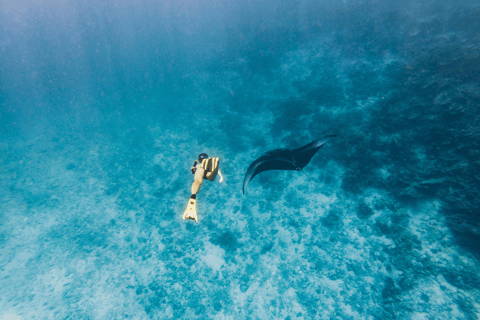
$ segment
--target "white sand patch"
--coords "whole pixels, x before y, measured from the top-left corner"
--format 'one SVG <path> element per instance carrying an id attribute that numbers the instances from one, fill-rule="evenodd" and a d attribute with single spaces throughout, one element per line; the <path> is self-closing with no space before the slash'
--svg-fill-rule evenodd
<path id="1" fill-rule="evenodd" d="M 323 276 L 319 279 L 319 282 L 323 287 L 327 288 L 331 291 L 333 291 L 337 294 L 339 294 L 343 289 L 344 285 L 344 281 L 339 279 L 340 280 L 332 280 L 324 276 Z"/>
<path id="2" fill-rule="evenodd" d="M 12 312 L 8 311 L 0 315 L 0 320 L 23 320 L 23 317 L 19 316 Z"/>
<path id="3" fill-rule="evenodd" d="M 65 289 L 65 285 L 71 282 L 71 277 L 66 277 L 66 269 L 53 268 L 38 276 L 37 281 L 40 282 L 36 285 L 49 289 L 45 290 L 52 294 L 57 295 L 62 294 Z"/>
<path id="4" fill-rule="evenodd" d="M 288 304 L 285 308 L 282 313 L 286 315 L 287 314 L 293 314 L 291 313 L 297 314 L 300 312 L 305 312 L 305 311 L 299 303 L 298 304 L 296 292 L 293 288 L 289 288 L 283 295 L 283 300 Z"/>
<path id="5" fill-rule="evenodd" d="M 346 244 L 348 245 L 344 248 L 345 252 L 344 255 L 345 259 L 356 261 L 363 261 L 363 255 L 365 252 L 365 250 L 357 250 L 353 245 L 349 244 Z"/>
<path id="6" fill-rule="evenodd" d="M 281 261 L 279 256 L 271 254 L 271 255 L 266 254 L 261 256 L 262 270 L 266 271 L 267 275 L 270 277 L 272 277 L 276 275 L 278 271 L 278 265 L 279 265 Z"/>
<path id="7" fill-rule="evenodd" d="M 363 247 L 365 242 L 367 241 L 365 237 L 361 236 L 360 235 L 358 230 L 355 226 L 353 229 L 349 229 L 347 232 L 349 238 L 356 247 Z"/>
<path id="8" fill-rule="evenodd" d="M 382 244 L 390 248 L 395 248 L 395 243 L 391 240 L 382 235 L 381 237 L 376 236 L 372 235 L 373 236 L 369 237 L 370 240 L 377 241 Z"/>
<path id="9" fill-rule="evenodd" d="M 421 299 L 421 295 L 428 297 L 428 304 L 430 307 L 429 313 L 421 312 L 415 312 L 412 314 L 412 318 L 417 319 L 423 319 L 418 316 L 426 315 L 426 319 L 464 319 L 465 317 L 463 311 L 458 309 L 458 299 L 466 299 L 470 300 L 462 291 L 452 286 L 445 281 L 441 275 L 437 277 L 428 279 L 419 283 L 416 289 L 412 291 L 407 295 L 403 295 L 402 299 L 411 306 L 415 308 L 424 303 L 426 303 Z M 476 310 L 479 311 L 478 304 L 472 304 L 477 307 Z"/>
<path id="10" fill-rule="evenodd" d="M 312 233 L 312 230 L 311 225 L 307 225 L 303 231 L 303 235 L 306 240 L 307 240 L 311 237 Z"/>
<path id="11" fill-rule="evenodd" d="M 363 280 L 366 282 L 364 283 L 373 284 L 375 283 L 375 278 L 374 278 L 370 276 L 365 276 L 364 278 L 363 276 Z"/>
<path id="12" fill-rule="evenodd" d="M 214 315 L 212 319 L 219 320 L 232 320 L 236 318 L 233 316 L 226 315 L 223 310 L 222 311 L 215 315 Z"/>
<path id="13" fill-rule="evenodd" d="M 94 311 L 96 318 L 101 319 L 107 319 L 112 310 L 122 306 L 118 301 L 121 296 L 115 295 L 114 291 L 107 285 L 103 285 L 98 287 L 96 291 L 94 296 L 92 297 L 95 302 L 95 307 Z"/>
<path id="14" fill-rule="evenodd" d="M 411 319 L 414 320 L 424 320 L 429 319 L 428 315 L 427 313 L 419 312 L 413 312 L 411 315 Z"/>
<path id="15" fill-rule="evenodd" d="M 388 167 L 387 166 L 383 166 L 383 167 L 379 169 L 380 176 L 385 180 L 390 176 L 391 176 L 391 172 L 390 174 Z"/>
<path id="16" fill-rule="evenodd" d="M 284 228 L 285 227 L 279 226 L 277 225 L 278 232 L 276 236 L 277 236 L 278 239 L 284 242 L 288 245 L 290 246 L 292 242 L 292 234 L 289 230 Z M 299 237 L 296 235 L 295 235 L 295 236 Z"/>
<path id="17" fill-rule="evenodd" d="M 205 264 L 211 268 L 216 271 L 218 271 L 225 265 L 224 254 L 225 256 L 225 251 L 221 248 L 220 247 L 215 245 L 208 241 L 204 241 L 204 247 L 203 254 L 200 258 Z"/>
<path id="18" fill-rule="evenodd" d="M 409 224 L 410 232 L 415 235 L 421 240 L 422 244 L 421 252 L 422 256 L 428 257 L 437 264 L 446 266 L 454 263 L 453 257 L 461 257 L 469 264 L 469 258 L 465 257 L 458 253 L 455 246 L 452 241 L 452 236 L 450 231 L 446 224 L 445 217 L 439 213 L 441 205 L 438 201 L 434 201 L 423 204 L 420 208 L 420 211 L 413 211 L 413 209 L 409 211 Z"/>
<path id="19" fill-rule="evenodd" d="M 341 308 L 345 314 L 350 316 L 354 318 L 352 319 L 361 319 L 364 317 L 361 317 L 359 313 L 353 310 L 351 306 L 340 302 Z"/>
<path id="20" fill-rule="evenodd" d="M 170 164 L 170 162 L 169 162 L 171 159 L 165 155 L 161 153 L 155 155 L 152 162 L 154 163 L 152 164 L 156 164 L 161 166 L 163 170 L 167 170 L 169 168 Z"/>
<path id="21" fill-rule="evenodd" d="M 324 250 L 323 249 L 316 246 L 313 246 L 310 250 L 314 251 L 317 256 L 323 260 L 329 263 L 333 262 L 332 261 L 332 257 Z"/>

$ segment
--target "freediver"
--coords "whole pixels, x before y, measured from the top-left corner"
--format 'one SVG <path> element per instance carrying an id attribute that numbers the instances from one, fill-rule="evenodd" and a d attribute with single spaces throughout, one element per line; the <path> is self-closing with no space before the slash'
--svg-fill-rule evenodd
<path id="1" fill-rule="evenodd" d="M 206 153 L 201 153 L 198 157 L 198 162 L 196 159 L 191 169 L 191 171 L 194 176 L 194 181 L 191 188 L 191 196 L 188 203 L 187 207 L 183 214 L 183 219 L 190 219 L 194 220 L 198 222 L 196 207 L 196 196 L 204 179 L 208 179 L 210 181 L 214 181 L 218 173 L 220 177 L 219 183 L 223 183 L 223 177 L 219 168 L 219 158 L 209 158 Z"/>

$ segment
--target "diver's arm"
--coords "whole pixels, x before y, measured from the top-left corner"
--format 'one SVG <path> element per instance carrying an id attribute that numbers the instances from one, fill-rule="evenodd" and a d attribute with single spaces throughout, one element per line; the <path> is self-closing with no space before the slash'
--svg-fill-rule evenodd
<path id="1" fill-rule="evenodd" d="M 223 177 L 221 173 L 220 169 L 218 169 L 218 174 L 220 177 L 220 178 L 219 182 L 222 183 L 223 181 Z"/>
<path id="2" fill-rule="evenodd" d="M 192 167 L 191 166 L 191 170 L 192 174 L 195 174 L 196 168 L 196 166 L 198 162 L 196 159 Z"/>

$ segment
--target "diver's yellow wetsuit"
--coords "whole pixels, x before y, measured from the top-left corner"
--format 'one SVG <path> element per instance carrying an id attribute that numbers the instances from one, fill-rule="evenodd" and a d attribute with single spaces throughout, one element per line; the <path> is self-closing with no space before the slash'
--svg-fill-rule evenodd
<path id="1" fill-rule="evenodd" d="M 220 178 L 219 182 L 222 183 L 223 181 L 223 177 L 219 168 L 219 158 L 210 158 L 205 154 L 200 154 L 198 162 L 196 159 L 194 164 L 191 169 L 192 173 L 195 174 L 193 183 L 191 189 L 192 194 L 190 198 L 186 209 L 183 215 L 183 219 L 190 219 L 194 220 L 198 223 L 198 219 L 196 209 L 196 196 L 204 179 L 208 179 L 210 181 L 214 181 L 219 174 Z"/>

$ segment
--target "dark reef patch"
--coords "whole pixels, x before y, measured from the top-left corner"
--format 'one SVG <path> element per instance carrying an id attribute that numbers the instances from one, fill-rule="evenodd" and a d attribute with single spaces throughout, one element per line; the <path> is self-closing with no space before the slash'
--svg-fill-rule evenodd
<path id="1" fill-rule="evenodd" d="M 234 233 L 230 231 L 227 231 L 216 235 L 212 237 L 211 242 L 212 243 L 219 246 L 223 249 L 228 253 L 233 253 L 242 245 L 238 242 L 237 237 Z"/>
<path id="2" fill-rule="evenodd" d="M 368 218 L 374 214 L 373 210 L 366 204 L 362 202 L 360 202 L 357 206 L 357 216 L 362 219 L 364 219 Z"/>

